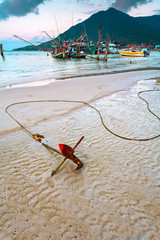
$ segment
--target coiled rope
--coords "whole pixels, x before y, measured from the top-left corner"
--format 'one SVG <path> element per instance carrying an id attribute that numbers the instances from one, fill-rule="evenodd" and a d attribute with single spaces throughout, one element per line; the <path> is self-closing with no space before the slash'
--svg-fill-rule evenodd
<path id="1" fill-rule="evenodd" d="M 56 103 L 57 102 L 74 103 L 78 103 L 83 104 L 93 109 L 98 113 L 102 124 L 105 129 L 109 132 L 115 136 L 125 140 L 136 141 L 147 141 L 155 139 L 159 137 L 160 137 L 160 134 L 156 135 L 152 137 L 146 138 L 131 138 L 122 136 L 118 134 L 117 134 L 108 128 L 105 124 L 103 120 L 103 118 L 99 110 L 90 104 L 86 102 L 82 101 L 70 100 L 35 100 L 31 101 L 28 101 L 13 103 L 7 106 L 5 110 L 8 115 L 15 121 L 30 135 L 34 138 L 38 137 L 43 138 L 44 138 L 42 135 L 38 134 L 34 134 L 25 127 L 14 117 L 9 113 L 8 109 L 12 106 L 18 105 L 20 104 L 33 103 L 52 102 Z M 139 96 L 143 93 L 150 92 L 160 91 L 160 90 L 148 90 L 144 91 L 141 91 L 138 93 L 138 97 L 144 101 L 145 103 L 146 101 L 148 111 L 153 115 L 159 120 L 160 120 L 160 118 L 154 113 L 153 113 L 149 107 L 149 104 L 147 100 L 146 100 L 141 96 Z"/>

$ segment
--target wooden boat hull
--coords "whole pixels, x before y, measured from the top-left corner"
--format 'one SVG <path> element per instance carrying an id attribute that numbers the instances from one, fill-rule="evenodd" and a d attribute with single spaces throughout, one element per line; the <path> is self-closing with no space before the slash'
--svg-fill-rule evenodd
<path id="1" fill-rule="evenodd" d="M 94 59 L 98 59 L 98 54 L 87 54 L 86 57 L 89 58 Z M 99 59 L 101 60 L 105 60 L 105 54 L 104 53 L 102 54 L 103 53 L 99 54 Z"/>
<path id="2" fill-rule="evenodd" d="M 57 58 L 59 58 L 64 59 L 69 57 L 69 55 L 68 51 L 64 51 L 66 52 L 62 52 L 55 54 L 51 53 L 52 55 L 52 57 Z"/>
<path id="3" fill-rule="evenodd" d="M 71 58 L 85 58 L 87 56 L 84 54 L 80 54 L 70 53 L 69 56 Z"/>

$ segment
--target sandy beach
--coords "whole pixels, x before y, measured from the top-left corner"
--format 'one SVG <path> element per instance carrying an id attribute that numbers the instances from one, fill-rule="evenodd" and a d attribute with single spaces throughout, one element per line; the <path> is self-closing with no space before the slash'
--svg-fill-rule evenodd
<path id="1" fill-rule="evenodd" d="M 0 153 L 0 185 L 1 197 L 0 210 L 1 214 L 0 233 L 0 239 L 5 240 L 114 240 L 159 240 L 160 232 L 160 181 L 159 174 L 160 146 L 159 138 L 144 142 L 123 140 L 111 134 L 103 127 L 97 112 L 81 103 L 70 102 L 30 103 L 19 104 L 9 108 L 9 112 L 22 124 L 33 133 L 43 134 L 47 143 L 57 149 L 59 143 L 67 144 L 73 147 L 83 135 L 84 139 L 76 149 L 75 154 L 85 164 L 82 169 L 75 171 L 76 166 L 68 159 L 52 178 L 51 171 L 63 160 L 62 156 L 49 152 L 40 143 L 35 141 L 12 119 L 5 113 L 5 108 L 12 103 L 41 100 L 58 100 L 83 101 L 91 104 L 101 112 L 105 124 L 113 131 L 120 135 L 135 138 L 147 138 L 159 134 L 160 122 L 146 109 L 146 104 L 137 97 L 137 92 L 150 89 L 160 90 L 160 87 L 157 80 L 160 76 L 160 70 L 147 70 L 149 71 L 129 72 L 61 80 L 42 86 L 8 87 L 0 90 L 0 138 L 1 142 Z M 159 91 L 143 95 L 151 105 L 151 109 L 156 114 L 160 116 Z"/>

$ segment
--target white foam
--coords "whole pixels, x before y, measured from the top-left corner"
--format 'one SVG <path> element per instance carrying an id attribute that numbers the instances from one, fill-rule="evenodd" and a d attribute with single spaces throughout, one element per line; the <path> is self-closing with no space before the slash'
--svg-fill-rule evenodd
<path id="1" fill-rule="evenodd" d="M 26 83 L 13 85 L 7 86 L 5 87 L 8 88 L 13 88 L 28 87 L 34 87 L 47 85 L 56 81 L 56 79 L 51 79 L 53 80 L 48 80 L 38 81 Z"/>

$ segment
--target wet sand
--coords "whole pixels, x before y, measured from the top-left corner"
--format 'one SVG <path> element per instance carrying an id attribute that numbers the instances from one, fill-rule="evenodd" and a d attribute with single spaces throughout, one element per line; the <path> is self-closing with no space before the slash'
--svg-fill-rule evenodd
<path id="1" fill-rule="evenodd" d="M 101 112 L 105 123 L 110 129 L 121 135 L 129 137 L 146 138 L 158 134 L 160 127 L 159 121 L 149 113 L 144 102 L 137 97 L 137 93 L 142 90 L 153 89 L 160 89 L 160 86 L 156 84 L 156 80 L 160 75 L 160 71 L 142 71 L 144 72 L 114 74 L 114 75 L 90 77 L 57 82 L 41 87 L 1 89 L 0 100 L 2 104 L 0 124 L 1 139 L 0 164 L 1 176 L 0 180 L 1 198 L 1 222 L 0 239 L 7 240 L 38 240 L 42 239 L 65 240 L 75 239 L 84 240 L 158 240 L 160 235 L 160 194 L 159 161 L 160 157 L 159 150 L 159 139 L 143 142 L 126 141 L 116 137 L 105 130 L 100 121 L 98 114 L 92 109 L 81 104 L 67 103 L 45 103 L 23 104 L 10 108 L 10 112 L 31 131 L 43 134 L 50 145 L 58 149 L 58 144 L 63 143 L 74 146 L 81 136 L 86 136 L 74 153 L 84 162 L 84 166 L 80 171 L 75 171 L 76 166 L 69 159 L 65 163 L 53 177 L 49 175 L 62 159 L 58 154 L 47 151 L 40 143 L 36 142 L 17 125 L 4 111 L 6 106 L 14 102 L 42 99 L 55 99 L 78 100 L 89 102 Z M 143 95 L 149 102 L 153 111 L 159 116 L 160 112 L 159 101 L 159 91 Z"/>

